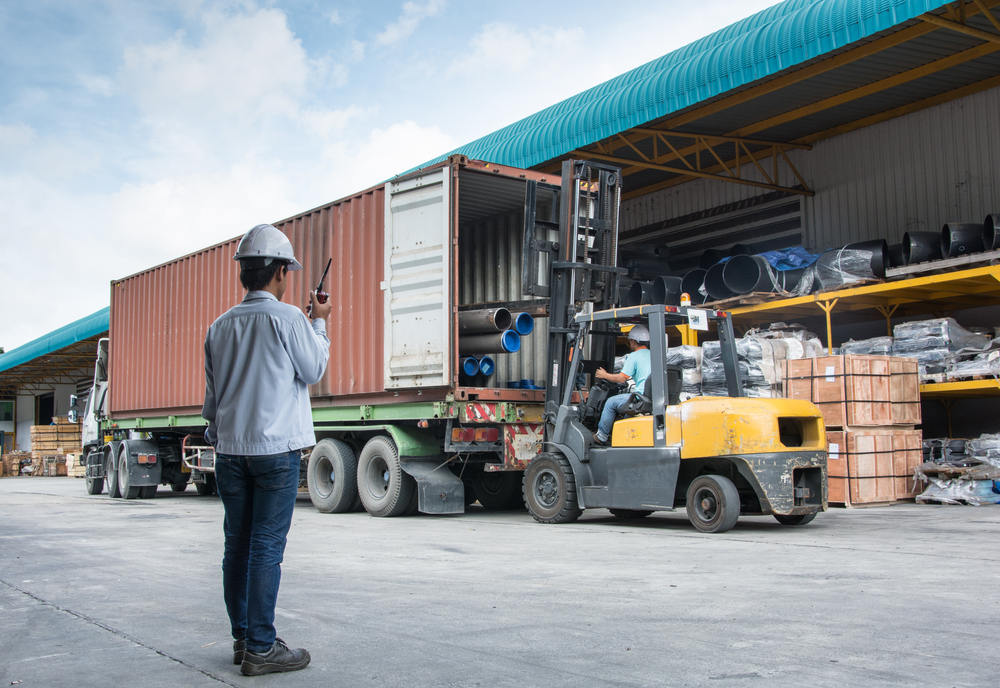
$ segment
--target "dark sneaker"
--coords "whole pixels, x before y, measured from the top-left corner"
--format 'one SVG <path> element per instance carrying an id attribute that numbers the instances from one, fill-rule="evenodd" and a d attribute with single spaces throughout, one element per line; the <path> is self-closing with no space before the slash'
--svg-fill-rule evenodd
<path id="1" fill-rule="evenodd" d="M 241 667 L 241 673 L 246 676 L 253 676 L 279 672 L 287 672 L 300 670 L 306 667 L 310 662 L 311 658 L 307 650 L 299 648 L 292 651 L 281 639 L 277 639 L 267 653 L 257 653 L 250 650 L 245 650 Z"/>
<path id="2" fill-rule="evenodd" d="M 246 647 L 246 640 L 244 639 L 234 640 L 233 647 L 233 665 L 241 665 L 243 661 Z"/>

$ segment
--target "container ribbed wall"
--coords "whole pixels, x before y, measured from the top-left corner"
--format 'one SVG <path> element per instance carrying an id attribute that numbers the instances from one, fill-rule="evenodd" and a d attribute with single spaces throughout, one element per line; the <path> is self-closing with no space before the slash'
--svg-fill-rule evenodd
<path id="1" fill-rule="evenodd" d="M 525 299 L 521 291 L 523 211 L 494 217 L 460 226 L 459 233 L 459 305 L 500 301 L 519 301 Z M 462 383 L 476 386 L 505 387 L 509 381 L 532 379 L 540 387 L 545 377 L 548 318 L 535 318 L 533 333 L 521 339 L 521 349 L 513 354 L 497 354 L 492 356 L 497 363 L 496 372 L 488 380 L 479 376 L 470 382 L 463 377 Z"/>
<path id="2" fill-rule="evenodd" d="M 236 262 L 232 259 L 239 239 L 235 239 L 118 281 L 112 285 L 110 335 L 111 413 L 121 415 L 162 412 L 199 413 L 204 397 L 204 339 L 211 322 L 243 298 Z M 334 305 L 328 328 L 332 344 L 326 376 L 310 390 L 314 397 L 378 393 L 384 391 L 382 359 L 383 301 L 380 283 L 383 278 L 383 241 L 384 190 L 380 188 L 308 212 L 275 225 L 287 234 L 304 269 L 292 273 L 283 301 L 303 308 L 308 302 L 308 291 L 314 289 L 328 258 L 334 258 L 325 286 Z"/>
<path id="3" fill-rule="evenodd" d="M 945 222 L 982 222 L 986 214 L 1000 211 L 1000 90 L 995 88 L 816 143 L 812 151 L 791 151 L 789 156 L 816 195 L 803 198 L 804 240 L 807 249 L 819 251 L 853 242 L 881 238 L 897 244 L 907 231 L 939 231 Z M 712 180 L 697 180 L 623 202 L 623 232 L 766 193 L 763 189 Z M 741 168 L 746 178 L 762 181 L 752 165 Z M 781 183 L 795 184 L 790 172 L 782 166 Z"/>

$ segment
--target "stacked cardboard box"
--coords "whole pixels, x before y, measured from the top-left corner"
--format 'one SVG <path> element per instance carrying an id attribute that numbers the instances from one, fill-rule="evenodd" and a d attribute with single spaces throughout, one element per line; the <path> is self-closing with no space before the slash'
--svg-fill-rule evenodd
<path id="1" fill-rule="evenodd" d="M 893 502 L 913 499 L 917 491 L 913 471 L 922 461 L 922 435 L 913 427 L 921 422 L 918 369 L 916 360 L 875 355 L 841 355 L 786 361 L 784 391 L 787 398 L 807 399 L 818 405 L 823 413 L 829 447 L 828 473 L 830 502 L 850 506 Z"/>

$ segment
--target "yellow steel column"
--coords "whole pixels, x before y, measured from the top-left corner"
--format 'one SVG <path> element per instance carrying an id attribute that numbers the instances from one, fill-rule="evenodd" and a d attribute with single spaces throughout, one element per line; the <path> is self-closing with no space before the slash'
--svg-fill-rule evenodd
<path id="1" fill-rule="evenodd" d="M 886 318 L 887 326 L 887 335 L 891 337 L 893 334 L 891 324 L 891 317 L 898 308 L 900 304 L 896 304 L 890 307 L 880 305 L 875 308 Z"/>
<path id="2" fill-rule="evenodd" d="M 832 354 L 833 347 L 832 344 L 832 335 L 831 312 L 838 301 L 838 297 L 826 302 L 821 301 L 816 303 L 826 314 L 827 341 L 828 345 L 828 354 Z"/>

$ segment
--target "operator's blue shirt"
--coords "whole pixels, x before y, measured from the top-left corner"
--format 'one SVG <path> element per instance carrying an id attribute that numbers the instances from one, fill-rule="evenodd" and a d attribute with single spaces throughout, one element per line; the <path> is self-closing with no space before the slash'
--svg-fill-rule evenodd
<path id="1" fill-rule="evenodd" d="M 316 441 L 313 426 L 308 386 L 322 379 L 328 361 L 330 344 L 324 321 L 319 319 L 310 322 L 300 309 L 280 302 L 267 291 L 249 291 L 241 303 L 220 316 L 209 329 L 205 342 L 206 391 L 202 415 L 209 423 L 204 437 L 221 455 L 258 456 L 279 454 L 315 445 Z"/>
<path id="2" fill-rule="evenodd" d="M 651 372 L 651 363 L 650 352 L 648 348 L 643 348 L 632 352 L 626 355 L 621 372 L 630 378 L 635 382 L 635 391 L 642 394 L 644 389 L 644 384 Z"/>

